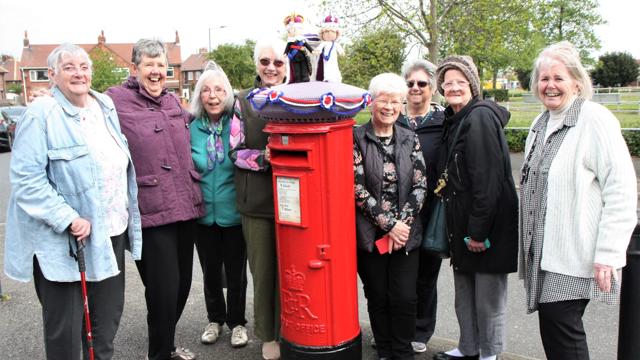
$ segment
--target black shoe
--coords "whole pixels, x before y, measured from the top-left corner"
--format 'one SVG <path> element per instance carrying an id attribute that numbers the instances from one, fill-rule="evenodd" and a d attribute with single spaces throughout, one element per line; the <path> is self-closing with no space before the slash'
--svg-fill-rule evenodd
<path id="1" fill-rule="evenodd" d="M 444 352 L 438 352 L 433 356 L 433 360 L 477 360 L 479 359 L 479 355 L 469 356 L 461 356 L 463 357 L 457 356 L 449 355 Z"/>

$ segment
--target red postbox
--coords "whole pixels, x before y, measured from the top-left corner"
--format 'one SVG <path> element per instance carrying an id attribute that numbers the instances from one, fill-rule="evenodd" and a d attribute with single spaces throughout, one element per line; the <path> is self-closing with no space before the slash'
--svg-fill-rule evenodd
<path id="1" fill-rule="evenodd" d="M 352 129 L 355 122 L 351 117 L 335 116 L 331 119 L 313 118 L 310 112 L 301 114 L 289 108 L 295 114 L 283 120 L 272 113 L 265 117 L 270 120 L 264 131 L 270 134 L 269 146 L 272 166 L 281 303 L 281 354 L 283 359 L 360 359 L 362 350 L 358 313 L 357 270 L 356 251 Z M 269 94 L 272 103 L 285 102 L 285 107 L 295 105 L 295 101 L 286 96 L 286 90 L 303 90 L 316 84 L 293 84 L 272 90 Z M 364 106 L 370 101 L 367 94 L 360 93 L 360 97 L 353 98 L 354 105 Z M 330 94 L 333 98 L 326 103 L 348 100 Z M 326 98 L 324 93 L 317 98 L 320 102 Z"/>

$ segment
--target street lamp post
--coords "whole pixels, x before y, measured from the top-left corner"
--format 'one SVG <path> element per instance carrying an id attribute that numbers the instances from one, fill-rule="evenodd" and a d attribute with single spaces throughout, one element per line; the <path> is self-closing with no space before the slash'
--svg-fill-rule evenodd
<path id="1" fill-rule="evenodd" d="M 214 28 L 210 27 L 208 29 L 208 47 L 209 53 L 210 53 L 212 49 L 211 46 L 211 30 L 213 29 L 215 30 L 227 28 L 227 25 L 220 25 L 222 26 L 212 27 Z"/>

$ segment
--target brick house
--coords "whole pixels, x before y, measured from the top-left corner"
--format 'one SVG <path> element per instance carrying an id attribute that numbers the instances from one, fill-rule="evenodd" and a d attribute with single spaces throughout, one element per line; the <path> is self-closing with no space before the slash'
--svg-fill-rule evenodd
<path id="1" fill-rule="evenodd" d="M 208 61 L 207 56 L 208 53 L 206 48 L 200 48 L 198 53 L 190 55 L 182 64 L 182 94 L 183 98 L 189 99 L 190 95 L 193 91 L 196 83 L 202 73 L 203 72 Z"/>
<path id="2" fill-rule="evenodd" d="M 3 91 L 3 95 L 0 95 L 0 98 L 7 99 L 11 98 L 7 94 L 9 93 L 9 89 L 13 86 L 17 85 L 22 86 L 22 82 L 21 73 L 19 67 L 19 61 L 15 60 L 12 56 L 6 55 L 2 55 L 0 58 L 0 68 L 4 69 L 4 82 L 2 86 Z"/>
<path id="3" fill-rule="evenodd" d="M 23 97 L 28 100 L 30 94 L 35 90 L 45 88 L 49 88 L 50 84 L 48 76 L 47 57 L 52 50 L 56 48 L 59 44 L 31 44 L 26 31 L 23 43 L 23 49 L 19 67 L 23 81 Z M 132 50 L 135 43 L 107 43 L 104 31 L 101 31 L 96 44 L 77 44 L 90 54 L 95 51 L 104 51 L 110 54 L 113 61 L 128 75 L 130 70 Z M 181 88 L 181 52 L 179 36 L 176 30 L 175 42 L 165 44 L 169 61 L 165 86 L 169 91 L 179 95 L 182 93 Z"/>

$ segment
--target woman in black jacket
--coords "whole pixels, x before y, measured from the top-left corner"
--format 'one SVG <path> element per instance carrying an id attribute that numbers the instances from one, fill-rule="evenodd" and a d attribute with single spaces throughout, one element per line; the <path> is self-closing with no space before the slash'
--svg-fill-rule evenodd
<path id="1" fill-rule="evenodd" d="M 411 346 L 415 328 L 416 300 L 416 282 L 418 263 L 418 249 L 422 236 L 419 213 L 423 204 L 426 187 L 425 168 L 419 141 L 414 133 L 395 124 L 407 92 L 405 81 L 398 75 L 387 73 L 373 77 L 369 89 L 373 100 L 371 121 L 354 130 L 354 159 L 358 272 L 363 283 L 373 333 L 377 347 L 378 354 L 381 359 L 413 359 L 413 350 Z"/>
<path id="2" fill-rule="evenodd" d="M 459 348 L 436 354 L 433 359 L 493 359 L 504 350 L 507 288 L 507 274 L 517 270 L 517 197 L 512 176 L 508 149 L 502 128 L 507 124 L 510 115 L 507 110 L 493 102 L 480 100 L 481 90 L 478 74 L 472 59 L 467 56 L 451 56 L 443 60 L 437 70 L 437 81 L 438 89 L 448 103 L 445 113 L 444 144 L 441 159 L 441 177 L 446 183 L 439 193 L 445 198 L 447 227 L 454 271 L 455 293 L 455 307 L 460 329 Z"/>
<path id="3" fill-rule="evenodd" d="M 406 82 L 408 90 L 406 107 L 397 121 L 398 125 L 414 131 L 418 136 L 425 162 L 427 179 L 429 179 L 425 203 L 420 214 L 424 226 L 426 226 L 435 196 L 432 191 L 436 188 L 437 168 L 442 140 L 442 134 L 444 119 L 444 108 L 440 105 L 431 101 L 436 88 L 436 66 L 427 60 L 421 59 L 416 59 L 406 63 L 402 69 L 402 75 Z M 427 350 L 426 346 L 434 332 L 436 323 L 437 305 L 437 281 L 442 261 L 441 257 L 420 249 L 419 256 L 418 277 L 416 286 L 417 296 L 416 330 L 412 346 L 415 353 L 421 353 Z"/>

